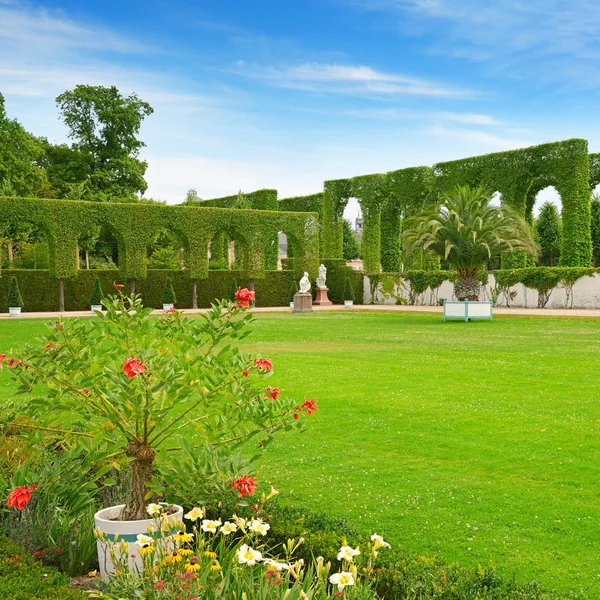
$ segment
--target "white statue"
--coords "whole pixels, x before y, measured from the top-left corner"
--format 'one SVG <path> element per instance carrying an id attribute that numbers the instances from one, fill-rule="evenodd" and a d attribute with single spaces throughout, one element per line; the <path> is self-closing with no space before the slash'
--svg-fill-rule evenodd
<path id="1" fill-rule="evenodd" d="M 316 284 L 317 288 L 326 288 L 326 276 L 327 270 L 326 268 L 322 263 L 319 268 L 319 275 L 317 279 L 316 280 Z"/>
<path id="2" fill-rule="evenodd" d="M 309 292 L 311 288 L 311 284 L 307 272 L 304 272 L 304 275 L 301 279 L 299 283 L 300 292 L 304 293 L 308 293 Z"/>

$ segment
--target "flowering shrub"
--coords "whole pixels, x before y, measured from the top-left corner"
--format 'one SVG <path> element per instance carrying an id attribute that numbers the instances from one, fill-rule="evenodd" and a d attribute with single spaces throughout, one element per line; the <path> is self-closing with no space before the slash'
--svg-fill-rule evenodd
<path id="1" fill-rule="evenodd" d="M 295 557 L 305 539 L 289 539 L 282 545 L 280 557 L 269 556 L 265 543 L 271 526 L 258 515 L 263 513 L 261 506 L 278 492 L 273 489 L 269 495 L 263 495 L 255 515 L 249 519 L 232 514 L 229 519 L 207 519 L 204 507 L 196 507 L 185 514 L 186 522 L 173 524 L 166 516 L 162 505 L 150 504 L 146 510 L 155 518 L 147 533 L 138 535 L 135 544 L 143 566 L 132 563 L 128 544 L 118 540 L 108 541 L 98 532 L 99 539 L 116 567 L 100 597 L 110 599 L 141 597 L 150 600 L 178 598 L 185 600 L 204 598 L 220 598 L 321 599 L 335 597 L 362 599 L 375 598 L 370 579 L 374 569 L 373 562 L 379 550 L 390 546 L 379 536 L 374 534 L 364 551 L 347 545 L 341 546 L 335 566 L 319 557 L 310 562 Z"/>
<path id="2" fill-rule="evenodd" d="M 117 294 L 102 301 L 107 311 L 95 319 L 58 319 L 44 340 L 6 356 L 0 354 L 0 367 L 4 361 L 19 384 L 19 394 L 2 418 L 5 425 L 12 422 L 33 448 L 49 437 L 98 458 L 96 474 L 107 486 L 115 483 L 106 473 L 128 467 L 126 506 L 121 517 L 126 520 L 147 518 L 146 503 L 161 496 L 172 486 L 184 491 L 191 502 L 206 503 L 214 491 L 228 489 L 235 478 L 241 498 L 254 492 L 253 478 L 238 478 L 248 471 L 248 460 L 238 448 L 250 439 L 262 448 L 279 429 L 296 427 L 300 410 L 312 415 L 317 406 L 311 400 L 299 405 L 262 381 L 274 371 L 271 359 L 246 355 L 235 345 L 247 335 L 250 316 L 245 309 L 254 293 L 239 289 L 235 304 L 226 300 L 214 305 L 208 313 L 192 320 L 173 310 L 160 319 L 151 316 L 152 309 L 143 307 L 139 296 L 125 296 L 117 283 Z"/>

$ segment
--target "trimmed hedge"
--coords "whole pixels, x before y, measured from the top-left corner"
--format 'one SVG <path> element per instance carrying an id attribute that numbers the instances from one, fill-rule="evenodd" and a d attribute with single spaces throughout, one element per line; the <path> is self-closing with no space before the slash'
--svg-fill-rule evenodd
<path id="1" fill-rule="evenodd" d="M 42 312 L 57 311 L 59 307 L 58 281 L 50 277 L 48 270 L 15 270 L 6 272 L 17 279 L 24 301 L 24 310 L 31 312 Z M 192 308 L 192 281 L 184 271 L 148 270 L 146 279 L 136 279 L 136 292 L 142 295 L 145 305 L 162 309 L 162 297 L 167 277 L 171 278 L 177 301 L 177 308 Z M 90 310 L 89 299 L 96 277 L 100 280 L 102 288 L 109 294 L 113 291 L 113 282 L 124 283 L 128 290 L 128 281 L 121 278 L 118 270 L 81 270 L 77 277 L 65 280 L 65 310 L 70 311 Z M 283 271 L 265 271 L 265 278 L 255 280 L 256 306 L 260 307 L 289 305 L 288 295 L 291 284 L 299 278 L 293 270 Z M 236 279 L 238 287 L 249 287 L 249 278 L 240 271 L 220 270 L 210 270 L 207 279 L 199 279 L 197 283 L 198 307 L 205 308 L 215 301 L 229 296 L 232 280 Z M 341 261 L 323 261 L 328 269 L 327 285 L 330 289 L 329 296 L 332 302 L 343 303 L 344 278 L 349 275 L 357 298 L 362 300 L 362 274 L 351 270 Z M 10 277 L 1 277 L 0 282 L 0 312 L 8 312 L 8 306 L 6 302 Z"/>

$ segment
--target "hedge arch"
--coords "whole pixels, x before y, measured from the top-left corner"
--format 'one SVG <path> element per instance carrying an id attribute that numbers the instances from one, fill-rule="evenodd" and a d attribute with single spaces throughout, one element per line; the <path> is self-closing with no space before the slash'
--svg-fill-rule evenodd
<path id="1" fill-rule="evenodd" d="M 322 220 L 322 257 L 328 259 L 341 259 L 343 255 L 343 218 L 344 210 L 348 202 L 349 198 L 353 196 L 351 180 L 347 179 L 324 181 L 323 207 L 321 216 Z"/>
<path id="2" fill-rule="evenodd" d="M 147 249 L 157 230 L 162 228 L 175 231 L 188 247 L 186 276 L 192 279 L 208 278 L 208 252 L 210 240 L 221 230 L 233 230 L 244 243 L 244 274 L 251 278 L 261 278 L 269 267 L 265 263 L 265 240 L 277 237 L 278 231 L 286 231 L 295 241 L 296 262 L 299 271 L 308 271 L 313 278 L 317 274 L 319 254 L 318 231 L 318 218 L 316 214 L 255 210 L 240 210 L 190 206 L 173 206 L 142 204 L 104 203 L 16 198 L 0 198 L 0 221 L 11 222 L 29 221 L 47 232 L 50 252 L 50 273 L 59 280 L 77 276 L 76 243 L 91 226 L 105 224 L 113 231 L 119 243 L 119 276 L 124 279 L 144 279 L 147 274 Z"/>

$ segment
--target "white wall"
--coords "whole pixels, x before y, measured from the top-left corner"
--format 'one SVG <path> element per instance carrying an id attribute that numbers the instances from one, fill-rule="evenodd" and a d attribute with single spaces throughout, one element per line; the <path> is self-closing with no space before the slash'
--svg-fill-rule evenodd
<path id="1" fill-rule="evenodd" d="M 574 284 L 572 308 L 579 308 L 600 309 L 600 274 L 596 273 L 591 276 L 582 277 Z M 538 304 L 538 292 L 519 284 L 510 289 L 516 292 L 515 298 L 509 300 L 509 306 L 537 308 Z M 453 299 L 453 283 L 445 280 L 435 294 L 430 289 L 416 299 L 415 304 L 424 305 L 435 305 L 439 299 Z M 572 305 L 567 306 L 567 294 L 565 288 L 559 287 L 553 290 L 546 308 L 570 308 Z M 383 293 L 383 285 L 380 284 L 375 294 L 375 304 L 396 304 L 396 297 Z M 394 285 L 394 293 L 408 300 L 410 295 L 410 284 L 404 280 L 401 285 Z M 494 276 L 490 275 L 488 284 L 482 291 L 480 300 L 486 300 L 491 298 L 491 292 L 495 284 Z M 371 294 L 369 278 L 365 276 L 363 300 L 365 304 L 371 304 Z M 508 306 L 504 294 L 500 294 L 496 306 Z"/>

